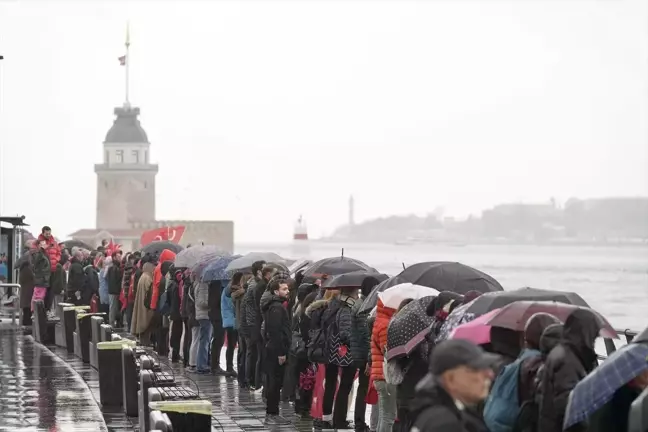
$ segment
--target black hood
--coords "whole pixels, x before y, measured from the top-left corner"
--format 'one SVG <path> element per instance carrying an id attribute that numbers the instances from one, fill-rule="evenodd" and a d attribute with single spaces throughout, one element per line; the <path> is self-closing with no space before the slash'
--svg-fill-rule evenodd
<path id="1" fill-rule="evenodd" d="M 463 296 L 459 294 L 453 292 L 447 291 L 443 291 L 435 298 L 431 301 L 426 310 L 426 314 L 431 317 L 434 317 L 438 311 L 442 309 L 445 305 L 454 300 L 454 302 L 448 313 L 450 313 L 456 306 L 460 305 L 463 301 Z"/>
<path id="2" fill-rule="evenodd" d="M 165 276 L 173 265 L 173 262 L 171 261 L 164 261 L 161 265 L 161 273 L 164 277 Z"/>
<path id="3" fill-rule="evenodd" d="M 594 343 L 600 332 L 601 326 L 595 314 L 589 310 L 585 309 L 577 309 L 569 315 L 564 325 L 564 329 L 563 334 L 564 340 L 574 346 L 591 350 L 594 350 Z"/>
<path id="4" fill-rule="evenodd" d="M 297 298 L 299 302 L 303 302 L 306 297 L 307 296 L 318 288 L 318 286 L 314 284 L 307 283 L 303 283 L 298 287 L 297 294 Z"/>
<path id="5" fill-rule="evenodd" d="M 539 345 L 540 351 L 543 356 L 547 356 L 555 346 L 557 346 L 563 338 L 563 324 L 553 324 L 546 327 L 542 334 L 540 338 Z"/>
<path id="6" fill-rule="evenodd" d="M 261 303 L 260 307 L 261 311 L 265 313 L 270 307 L 273 303 L 281 303 L 283 306 L 283 303 L 289 301 L 287 300 L 289 299 L 280 297 L 274 294 L 269 295 L 271 296 L 266 296 Z"/>
<path id="7" fill-rule="evenodd" d="M 428 407 L 441 405 L 445 405 L 455 409 L 457 409 L 453 400 L 447 392 L 442 387 L 438 381 L 433 375 L 428 373 L 415 387 L 416 397 L 411 401 L 410 405 L 411 411 L 419 411 Z"/>

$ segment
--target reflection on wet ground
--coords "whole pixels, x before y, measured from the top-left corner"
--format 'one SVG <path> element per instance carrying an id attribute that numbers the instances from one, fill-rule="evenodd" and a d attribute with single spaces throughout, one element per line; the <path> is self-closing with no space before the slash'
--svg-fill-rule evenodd
<path id="1" fill-rule="evenodd" d="M 101 412 L 87 386 L 81 378 L 71 370 L 65 362 L 40 345 L 33 342 L 32 336 L 24 336 L 21 330 L 3 323 L 0 326 L 0 431 L 108 431 Z"/>
<path id="2" fill-rule="evenodd" d="M 137 418 L 128 418 L 121 410 L 101 411 L 97 403 L 99 399 L 99 377 L 96 370 L 65 350 L 54 347 L 45 348 L 35 342 L 31 336 L 24 336 L 21 330 L 0 323 L 0 431 L 138 431 Z M 290 403 L 282 404 L 283 415 L 293 421 L 293 425 L 270 428 L 264 425 L 265 409 L 261 394 L 240 390 L 236 381 L 231 378 L 185 374 L 182 367 L 168 362 L 162 357 L 163 370 L 172 370 L 178 383 L 198 390 L 201 398 L 212 401 L 212 431 L 258 431 L 262 430 L 313 431 L 312 421 L 303 421 L 296 417 Z M 222 364 L 225 364 L 225 350 L 222 350 Z"/>

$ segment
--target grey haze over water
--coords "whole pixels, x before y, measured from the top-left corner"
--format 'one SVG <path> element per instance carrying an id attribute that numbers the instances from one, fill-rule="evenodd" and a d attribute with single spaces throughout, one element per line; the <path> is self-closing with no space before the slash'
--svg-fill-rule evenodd
<path id="1" fill-rule="evenodd" d="M 507 290 L 528 286 L 539 288 L 578 292 L 594 309 L 604 314 L 615 328 L 641 330 L 648 325 L 645 312 L 648 301 L 648 246 L 598 246 L 594 247 L 578 246 L 486 245 L 464 246 L 458 247 L 439 245 L 413 245 L 401 246 L 388 244 L 305 242 L 288 244 L 240 244 L 236 246 L 236 253 L 245 253 L 255 251 L 272 251 L 288 258 L 309 258 L 314 260 L 339 255 L 343 247 L 346 256 L 362 260 L 382 272 L 392 275 L 401 272 L 403 263 L 409 265 L 424 261 L 456 261 L 479 269 L 495 277 Z"/>

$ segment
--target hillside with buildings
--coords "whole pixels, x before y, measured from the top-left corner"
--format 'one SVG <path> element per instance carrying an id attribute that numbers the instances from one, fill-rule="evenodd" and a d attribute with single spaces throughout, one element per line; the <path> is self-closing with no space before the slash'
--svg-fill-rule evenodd
<path id="1" fill-rule="evenodd" d="M 335 231 L 329 240 L 341 240 L 407 243 L 534 243 L 635 244 L 648 242 L 648 197 L 629 198 L 613 197 L 594 199 L 570 199 L 562 207 L 552 200 L 546 203 L 534 204 L 511 203 L 498 205 L 483 211 L 480 216 L 472 216 L 463 220 L 432 214 L 422 217 L 413 215 L 403 216 L 392 216 L 356 223 L 353 218 L 353 205 L 351 200 L 349 223 Z"/>

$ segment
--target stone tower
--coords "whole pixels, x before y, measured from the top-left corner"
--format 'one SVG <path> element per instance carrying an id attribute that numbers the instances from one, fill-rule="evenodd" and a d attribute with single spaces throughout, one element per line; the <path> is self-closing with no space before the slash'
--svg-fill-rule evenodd
<path id="1" fill-rule="evenodd" d="M 127 104 L 114 110 L 116 117 L 103 143 L 103 163 L 94 165 L 97 176 L 97 210 L 96 229 L 130 229 L 133 223 L 143 223 L 155 221 L 155 180 L 159 165 L 150 163 L 150 144 L 138 118 L 140 112 L 139 108 Z"/>

